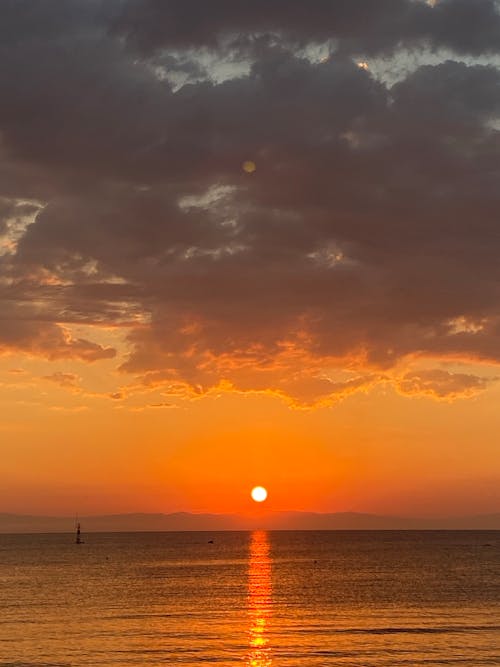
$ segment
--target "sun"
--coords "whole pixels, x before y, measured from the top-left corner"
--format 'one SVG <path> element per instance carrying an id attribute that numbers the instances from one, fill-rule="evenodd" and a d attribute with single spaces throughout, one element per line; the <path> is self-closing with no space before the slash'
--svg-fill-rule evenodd
<path id="1" fill-rule="evenodd" d="M 261 486 L 257 486 L 252 489 L 251 494 L 252 499 L 256 502 L 260 503 L 266 500 L 268 495 L 268 494 L 267 490 L 263 487 Z"/>

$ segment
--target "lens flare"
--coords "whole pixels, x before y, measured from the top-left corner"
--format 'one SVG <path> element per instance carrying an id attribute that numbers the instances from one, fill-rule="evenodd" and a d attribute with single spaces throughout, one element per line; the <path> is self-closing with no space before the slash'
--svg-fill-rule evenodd
<path id="1" fill-rule="evenodd" d="M 242 169 L 247 173 L 250 174 L 256 171 L 256 165 L 254 161 L 248 160 L 249 161 L 245 161 L 242 165 Z"/>

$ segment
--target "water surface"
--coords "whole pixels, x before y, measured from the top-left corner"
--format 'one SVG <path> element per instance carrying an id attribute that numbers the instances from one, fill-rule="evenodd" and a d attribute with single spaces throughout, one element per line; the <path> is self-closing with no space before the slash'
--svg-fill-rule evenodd
<path id="1" fill-rule="evenodd" d="M 377 666 L 500 665 L 500 532 L 262 532 L 93 534 L 85 536 L 85 544 L 76 546 L 71 535 L 0 535 L 0 667 L 107 667 L 216 664 L 260 667 Z"/>

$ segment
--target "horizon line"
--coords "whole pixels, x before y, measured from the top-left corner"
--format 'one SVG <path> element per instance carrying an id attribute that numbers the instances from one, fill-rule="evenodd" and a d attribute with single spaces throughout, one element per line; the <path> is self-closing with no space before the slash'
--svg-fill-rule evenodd
<path id="1" fill-rule="evenodd" d="M 167 516 L 178 515 L 228 517 L 256 518 L 259 516 L 283 514 L 303 514 L 321 516 L 337 516 L 346 515 L 367 516 L 380 518 L 399 519 L 431 520 L 462 519 L 500 515 L 500 509 L 471 514 L 389 514 L 364 511 L 349 510 L 331 511 L 301 510 L 290 509 L 280 510 L 266 510 L 242 512 L 224 512 L 179 510 L 169 511 L 134 511 L 118 512 L 78 513 L 76 516 L 89 518 L 126 516 Z M 33 514 L 0 510 L 0 516 L 9 516 L 54 519 L 75 519 L 75 514 Z"/>

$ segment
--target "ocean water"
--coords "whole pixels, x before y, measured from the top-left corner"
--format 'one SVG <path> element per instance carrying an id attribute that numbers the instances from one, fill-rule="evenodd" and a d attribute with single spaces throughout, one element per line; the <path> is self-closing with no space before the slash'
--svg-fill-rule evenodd
<path id="1" fill-rule="evenodd" d="M 263 532 L 93 534 L 85 536 L 85 545 L 75 546 L 72 535 L 0 535 L 0 667 L 110 666 L 115 667 L 212 664 L 251 667 L 385 666 L 500 665 L 500 532 Z"/>

